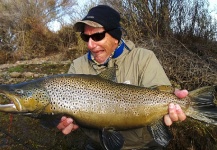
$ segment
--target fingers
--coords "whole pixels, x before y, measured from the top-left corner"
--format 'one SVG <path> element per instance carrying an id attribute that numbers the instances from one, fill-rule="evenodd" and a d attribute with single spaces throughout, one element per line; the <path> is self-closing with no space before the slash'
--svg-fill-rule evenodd
<path id="1" fill-rule="evenodd" d="M 169 116 L 169 114 L 168 114 L 164 116 L 164 122 L 167 126 L 171 126 L 173 122 L 172 121 Z"/>
<path id="2" fill-rule="evenodd" d="M 65 127 L 62 131 L 62 133 L 66 135 L 77 129 L 78 129 L 78 125 L 74 124 L 69 124 L 69 125 Z"/>
<path id="3" fill-rule="evenodd" d="M 164 121 L 167 126 L 168 126 L 172 125 L 173 121 L 182 121 L 186 119 L 186 115 L 185 114 L 182 110 L 180 106 L 177 104 L 170 103 L 169 106 L 169 114 L 165 115 L 164 117 Z M 188 95 L 188 91 L 187 90 L 183 90 L 175 89 L 175 90 L 174 94 L 179 98 L 184 98 Z"/>
<path id="4" fill-rule="evenodd" d="M 73 119 L 72 118 L 68 118 L 64 116 L 61 118 L 61 122 L 58 124 L 57 128 L 60 130 L 62 130 L 62 133 L 66 135 L 67 134 L 71 133 L 71 131 L 73 131 L 77 129 L 78 129 L 78 125 L 77 125 L 73 123 Z"/>
<path id="5" fill-rule="evenodd" d="M 187 90 L 183 90 L 175 89 L 175 92 L 174 92 L 177 97 L 180 98 L 184 98 L 188 95 L 188 91 Z"/>
<path id="6" fill-rule="evenodd" d="M 58 125 L 57 128 L 60 130 L 64 129 L 66 127 L 72 123 L 74 121 L 70 118 L 66 118 L 64 115 L 61 119 L 61 121 Z"/>
<path id="7" fill-rule="evenodd" d="M 169 116 L 172 121 L 178 121 L 178 114 L 177 116 L 175 105 L 172 103 L 170 103 L 169 106 Z"/>
<path id="8" fill-rule="evenodd" d="M 186 119 L 186 115 L 185 114 L 181 108 L 178 104 L 175 104 L 176 113 L 179 121 L 184 121 Z"/>
<path id="9" fill-rule="evenodd" d="M 186 116 L 179 105 L 177 104 L 170 103 L 169 106 L 169 114 L 165 115 L 164 117 L 164 121 L 167 126 L 168 126 L 172 125 L 173 121 L 184 121 L 186 118 Z"/>

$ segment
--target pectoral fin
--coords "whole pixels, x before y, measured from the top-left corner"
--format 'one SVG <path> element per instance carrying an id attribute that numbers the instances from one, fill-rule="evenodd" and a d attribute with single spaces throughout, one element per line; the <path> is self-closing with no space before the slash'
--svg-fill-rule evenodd
<path id="1" fill-rule="evenodd" d="M 124 138 L 121 134 L 120 132 L 112 130 L 108 130 L 104 129 L 101 131 L 100 138 L 101 142 L 105 149 L 108 150 L 120 150 L 123 146 L 124 142 Z"/>
<path id="2" fill-rule="evenodd" d="M 158 120 L 156 123 L 150 126 L 148 126 L 148 129 L 155 141 L 159 144 L 165 147 L 169 144 L 169 142 L 172 138 L 173 137 L 170 131 L 167 126 L 163 123 L 163 120 Z"/>

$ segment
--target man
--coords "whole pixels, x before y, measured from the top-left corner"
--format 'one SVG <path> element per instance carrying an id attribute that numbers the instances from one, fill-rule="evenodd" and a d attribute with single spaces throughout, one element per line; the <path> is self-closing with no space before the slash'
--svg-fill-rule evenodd
<path id="1" fill-rule="evenodd" d="M 118 12 L 109 6 L 103 5 L 98 5 L 100 6 L 93 7 L 83 19 L 75 24 L 74 27 L 75 31 L 81 32 L 81 37 L 86 43 L 89 50 L 87 54 L 73 61 L 68 72 L 68 73 L 81 74 L 97 74 L 110 67 L 117 67 L 116 75 L 117 77 L 117 82 L 147 87 L 159 85 L 171 85 L 162 67 L 153 52 L 149 50 L 141 48 L 137 48 L 132 41 L 125 41 L 121 39 L 122 32 L 120 24 L 120 16 Z M 125 141 L 123 149 L 142 149 L 147 148 L 156 149 L 161 147 L 155 143 L 145 128 L 136 129 L 127 131 L 121 131 L 121 133 L 124 137 Z M 170 104 L 168 108 L 169 114 L 164 116 L 164 121 L 166 125 L 170 126 L 173 121 L 183 121 L 186 117 L 179 105 L 174 104 Z M 59 129 L 65 134 L 68 134 L 72 131 L 78 129 L 78 125 L 74 123 L 72 118 L 62 117 L 61 121 L 57 127 Z M 175 93 L 180 99 L 187 95 L 187 90 L 176 90 Z M 97 134 L 88 134 L 93 141 L 99 141 Z M 94 146 L 89 143 L 88 144 L 85 149 L 94 149 Z M 91 131 L 84 131 L 87 133 Z"/>

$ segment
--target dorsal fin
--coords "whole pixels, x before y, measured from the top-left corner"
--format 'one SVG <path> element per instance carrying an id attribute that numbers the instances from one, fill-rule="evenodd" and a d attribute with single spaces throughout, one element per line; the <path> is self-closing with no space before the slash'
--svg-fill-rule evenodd
<path id="1" fill-rule="evenodd" d="M 110 67 L 112 68 L 109 68 L 102 72 L 98 74 L 99 76 L 105 79 L 115 82 L 117 81 L 116 78 L 116 68 L 114 67 Z"/>

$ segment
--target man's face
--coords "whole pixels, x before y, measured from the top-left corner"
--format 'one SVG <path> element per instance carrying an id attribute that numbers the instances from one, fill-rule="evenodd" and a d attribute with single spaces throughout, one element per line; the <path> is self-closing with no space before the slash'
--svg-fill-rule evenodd
<path id="1" fill-rule="evenodd" d="M 111 55 L 117 47 L 118 45 L 118 40 L 114 38 L 110 35 L 107 33 L 105 33 L 105 37 L 103 39 L 99 41 L 95 41 L 91 38 L 90 37 L 88 43 L 87 41 L 87 46 L 94 58 L 94 60 L 100 64 L 103 64 Z M 104 31 L 104 28 L 102 27 L 97 27 L 99 28 L 92 27 L 88 25 L 85 25 L 84 32 L 84 34 L 89 35 L 95 34 L 96 33 L 100 33 Z"/>

